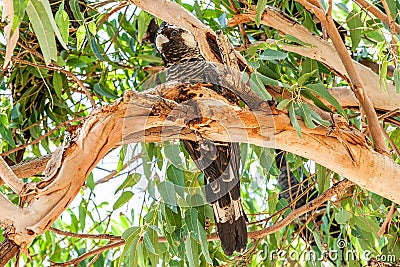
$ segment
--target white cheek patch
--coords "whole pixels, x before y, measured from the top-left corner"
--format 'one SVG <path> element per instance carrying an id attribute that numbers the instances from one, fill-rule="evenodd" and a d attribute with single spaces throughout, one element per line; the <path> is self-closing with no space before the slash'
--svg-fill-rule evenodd
<path id="1" fill-rule="evenodd" d="M 162 44 L 167 43 L 170 41 L 168 38 L 161 34 L 159 34 L 156 39 L 156 46 L 159 51 L 162 51 Z"/>
<path id="2" fill-rule="evenodd" d="M 183 39 L 185 44 L 189 47 L 195 48 L 196 46 L 197 48 L 197 43 L 194 37 L 191 33 L 187 32 L 183 32 L 182 35 L 182 39 Z"/>

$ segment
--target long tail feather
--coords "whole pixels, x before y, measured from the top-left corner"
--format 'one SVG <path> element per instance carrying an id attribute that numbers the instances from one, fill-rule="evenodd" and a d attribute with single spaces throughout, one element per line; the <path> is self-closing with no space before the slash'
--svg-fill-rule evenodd
<path id="1" fill-rule="evenodd" d="M 184 146 L 200 170 L 204 173 L 206 185 L 206 198 L 208 202 L 212 204 L 218 233 L 224 253 L 227 255 L 232 255 L 234 251 L 242 252 L 246 249 L 247 243 L 247 229 L 246 224 L 247 218 L 242 205 L 240 197 L 240 183 L 239 179 L 240 157 L 239 143 L 223 143 L 215 144 L 209 140 L 204 140 L 199 142 L 187 141 L 183 141 Z"/>

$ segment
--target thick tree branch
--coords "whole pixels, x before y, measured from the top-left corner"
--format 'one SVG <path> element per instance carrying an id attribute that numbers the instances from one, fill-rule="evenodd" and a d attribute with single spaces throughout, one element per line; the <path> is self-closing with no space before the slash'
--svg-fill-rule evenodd
<path id="1" fill-rule="evenodd" d="M 20 179 L 16 176 L 12 170 L 2 157 L 0 155 L 0 176 L 7 186 L 8 185 L 15 193 L 19 194 L 21 193 L 24 186 L 24 184 L 21 179 Z"/>
<path id="2" fill-rule="evenodd" d="M 7 238 L 0 243 L 0 266 L 5 266 L 13 257 L 17 255 L 20 249 L 20 247 L 13 241 L 8 238 Z"/>
<path id="3" fill-rule="evenodd" d="M 220 56 L 216 41 L 215 34 L 210 28 L 206 26 L 183 7 L 176 3 L 164 0 L 154 0 L 150 1 L 142 0 L 130 0 L 131 3 L 159 18 L 171 24 L 177 25 L 190 31 L 195 37 L 203 54 L 208 61 L 221 63 L 221 56 Z M 236 52 L 238 62 L 242 69 L 252 70 L 251 66 L 247 64 L 246 60 L 241 56 L 239 52 Z"/>
<path id="4" fill-rule="evenodd" d="M 39 142 L 52 134 L 58 130 L 72 123 L 73 122 L 80 121 L 84 119 L 83 117 L 78 117 L 67 121 L 63 122 L 53 129 L 42 135 L 38 138 L 34 140 L 33 141 L 22 145 L 5 152 L 1 153 L 0 156 L 6 156 L 25 148 L 34 144 L 40 143 Z"/>
<path id="5" fill-rule="evenodd" d="M 63 154 L 61 165 L 51 183 L 38 190 L 26 207 L 18 208 L 0 194 L 0 224 L 7 229 L 8 237 L 17 245 L 25 247 L 37 236 L 47 230 L 78 194 L 89 173 L 110 150 L 119 145 L 134 142 L 155 142 L 179 139 L 197 140 L 203 138 L 226 142 L 244 142 L 266 147 L 274 147 L 306 157 L 332 170 L 342 176 L 371 191 L 381 195 L 395 202 L 400 203 L 398 176 L 400 178 L 400 167 L 391 159 L 372 150 L 365 139 L 364 135 L 344 124 L 336 124 L 331 128 L 318 127 L 314 129 L 307 128 L 301 123 L 303 138 L 299 137 L 291 124 L 287 114 L 271 110 L 265 104 L 264 109 L 252 111 L 229 105 L 222 97 L 211 90 L 200 85 L 185 85 L 176 84 L 167 86 L 163 85 L 154 90 L 144 93 L 126 92 L 124 97 L 107 106 L 94 110 L 81 126 L 72 138 L 72 142 Z M 181 22 L 198 37 L 204 36 L 205 32 L 211 33 L 198 23 L 197 19 L 187 17 L 188 12 L 184 12 L 173 3 L 159 0 L 153 1 L 131 0 L 150 12 L 159 9 L 160 4 L 164 7 L 160 13 L 155 15 L 173 23 Z M 179 92 L 185 90 L 198 96 L 185 103 L 178 105 L 172 92 Z M 219 61 L 209 45 L 204 41 L 199 43 L 206 50 L 207 60 L 214 56 L 214 61 Z"/>
<path id="6" fill-rule="evenodd" d="M 345 68 L 341 61 L 340 57 L 334 46 L 327 41 L 312 33 L 302 25 L 275 8 L 267 7 L 261 19 L 260 23 L 276 29 L 284 34 L 291 35 L 310 46 L 296 45 L 292 45 L 282 44 L 276 41 L 267 40 L 270 42 L 274 42 L 281 48 L 287 51 L 297 53 L 303 56 L 318 60 L 325 65 L 335 73 L 347 80 L 349 77 Z M 387 83 L 388 93 L 383 90 L 377 90 L 380 86 L 379 76 L 374 71 L 360 63 L 353 61 L 355 65 L 356 70 L 360 75 L 363 82 L 365 91 L 370 98 L 375 108 L 382 110 L 392 110 L 399 106 L 400 102 L 400 94 L 396 94 L 395 86 L 391 83 Z M 231 19 L 228 24 L 230 26 L 255 20 L 256 12 L 250 11 L 246 13 L 238 15 Z M 346 95 L 346 101 L 351 98 L 356 101 L 356 98 L 350 96 L 351 92 L 338 92 L 338 96 L 342 95 Z M 343 103 L 338 99 L 341 104 Z"/>
<path id="7" fill-rule="evenodd" d="M 374 141 L 375 149 L 381 153 L 389 154 L 389 150 L 385 142 L 385 139 L 378 120 L 374 107 L 368 95 L 365 91 L 364 83 L 351 58 L 343 42 L 330 14 L 326 14 L 321 8 L 317 8 L 311 3 L 306 0 L 294 0 L 303 5 L 308 10 L 316 15 L 321 22 L 328 33 L 333 43 L 341 61 L 347 72 L 352 90 L 359 101 L 362 108 L 368 120 L 368 126 L 370 129 L 371 134 Z"/>
<path id="8" fill-rule="evenodd" d="M 392 43 L 390 51 L 391 51 L 394 64 L 395 68 L 397 66 L 398 62 L 397 57 L 398 59 L 397 47 L 397 43 L 395 38 L 396 34 L 396 26 L 395 28 L 396 23 L 393 18 L 389 7 L 386 1 L 387 0 L 381 0 L 382 3 L 384 7 L 388 20 L 390 28 L 391 36 L 392 34 L 391 43 Z"/>
<path id="9" fill-rule="evenodd" d="M 271 226 L 261 230 L 251 231 L 247 234 L 249 238 L 258 239 L 262 239 L 268 235 L 278 231 L 287 226 L 297 218 L 306 213 L 316 209 L 325 202 L 330 200 L 334 196 L 338 195 L 349 187 L 353 185 L 353 183 L 347 180 L 345 180 L 338 183 L 317 198 L 303 206 L 294 210 L 285 218 Z M 114 236 L 105 234 L 99 235 L 78 234 L 59 230 L 51 227 L 52 232 L 67 236 L 83 238 L 106 239 L 116 241 L 102 247 L 84 254 L 75 259 L 61 263 L 53 263 L 53 266 L 66 266 L 78 263 L 91 256 L 116 247 L 125 245 L 125 241 L 119 236 Z M 214 233 L 207 236 L 207 241 L 214 241 L 219 240 L 219 236 L 215 233 Z M 168 242 L 168 239 L 164 236 L 158 237 L 158 242 Z M 260 223 L 259 221 L 254 223 Z"/>
<path id="10" fill-rule="evenodd" d="M 195 85 L 173 85 L 159 87 L 149 93 L 126 92 L 124 98 L 93 112 L 84 122 L 73 138 L 73 142 L 64 153 L 63 161 L 52 183 L 40 190 L 26 207 L 20 209 L 0 195 L 1 208 L 0 221 L 3 227 L 9 229 L 9 238 L 19 245 L 26 246 L 38 235 L 48 229 L 79 192 L 87 176 L 100 160 L 115 146 L 132 142 L 157 142 L 166 140 L 185 139 L 197 140 L 199 136 L 218 141 L 225 141 L 245 142 L 266 147 L 274 147 L 309 158 L 358 184 L 395 202 L 400 203 L 398 176 L 400 178 L 400 167 L 391 159 L 373 151 L 365 140 L 363 135 L 345 125 L 338 125 L 332 130 L 321 127 L 313 129 L 306 128 L 302 125 L 303 138 L 299 137 L 291 125 L 287 115 L 266 110 L 251 111 L 228 105 L 222 97 L 210 89 Z M 173 97 L 178 95 L 171 92 L 187 89 L 189 94 L 199 96 L 183 105 L 176 104 Z M 200 118 L 188 124 L 188 118 Z M 169 101 L 160 96 L 170 97 Z M 353 156 L 353 163 L 349 150 Z"/>
<path id="11" fill-rule="evenodd" d="M 390 22 L 387 16 L 377 8 L 377 7 L 365 0 L 352 0 L 357 3 L 363 7 L 369 12 L 370 12 L 384 23 L 389 26 L 390 26 Z M 394 27 L 397 33 L 400 34 L 400 25 L 399 25 L 396 23 L 394 23 Z"/>
<path id="12" fill-rule="evenodd" d="M 313 200 L 300 208 L 296 209 L 292 212 L 286 217 L 280 221 L 276 223 L 271 226 L 261 230 L 250 233 L 249 238 L 255 238 L 260 239 L 265 237 L 272 233 L 273 233 L 283 228 L 289 224 L 300 216 L 310 211 L 319 207 L 320 205 L 329 200 L 334 196 L 339 194 L 352 185 L 352 182 L 346 180 L 338 183 L 329 189 L 316 199 Z"/>
<path id="13" fill-rule="evenodd" d="M 23 162 L 21 162 L 15 165 L 11 166 L 11 168 L 16 175 L 20 178 L 27 178 L 42 172 L 45 170 L 47 163 L 50 159 L 52 155 L 53 154 L 50 154 L 36 158 L 31 159 Z M 2 183 L 1 179 L 0 181 L 0 185 Z"/>

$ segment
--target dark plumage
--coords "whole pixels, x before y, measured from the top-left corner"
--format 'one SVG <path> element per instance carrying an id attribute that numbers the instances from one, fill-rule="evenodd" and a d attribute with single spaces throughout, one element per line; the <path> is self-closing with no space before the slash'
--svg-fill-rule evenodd
<path id="1" fill-rule="evenodd" d="M 307 181 L 302 184 L 298 181 L 294 173 L 295 171 L 300 176 L 302 180 L 306 180 L 308 178 L 301 169 L 293 170 L 288 169 L 286 158 L 286 152 L 276 149 L 275 148 L 276 156 L 276 164 L 280 171 L 278 178 L 278 184 L 282 191 L 279 195 L 280 199 L 284 198 L 290 203 L 295 202 L 295 208 L 299 208 L 316 197 L 316 193 L 314 189 L 305 194 L 305 192 L 309 185 L 309 182 Z"/>
<path id="2" fill-rule="evenodd" d="M 223 250 L 228 255 L 232 255 L 235 250 L 241 252 L 246 249 L 247 239 L 246 216 L 244 212 L 240 197 L 240 183 L 239 179 L 240 157 L 239 143 L 215 143 L 210 140 L 192 141 L 182 140 L 184 146 L 190 156 L 194 161 L 196 165 L 204 174 L 206 186 L 206 199 L 213 206 L 214 216 Z M 200 82 L 214 84 L 213 89 L 224 96 L 228 90 L 219 86 L 220 80 L 217 68 L 212 64 L 205 60 L 200 51 L 197 43 L 193 35 L 188 31 L 163 22 L 157 33 L 155 41 L 157 49 L 160 53 L 164 62 L 167 67 L 167 81 L 174 81 L 195 83 Z"/>

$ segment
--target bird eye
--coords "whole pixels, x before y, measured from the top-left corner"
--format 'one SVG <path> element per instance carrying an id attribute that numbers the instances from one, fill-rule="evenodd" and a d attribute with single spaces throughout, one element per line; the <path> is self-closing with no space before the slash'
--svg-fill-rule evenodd
<path id="1" fill-rule="evenodd" d="M 171 36 L 175 37 L 178 36 L 178 31 L 174 30 L 173 32 L 172 30 Z"/>

